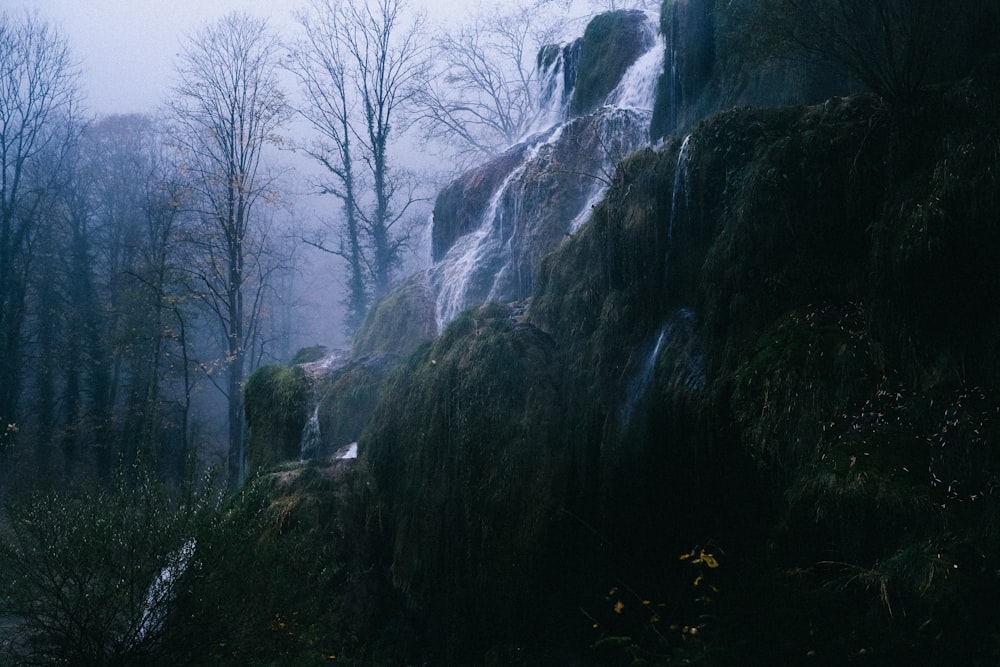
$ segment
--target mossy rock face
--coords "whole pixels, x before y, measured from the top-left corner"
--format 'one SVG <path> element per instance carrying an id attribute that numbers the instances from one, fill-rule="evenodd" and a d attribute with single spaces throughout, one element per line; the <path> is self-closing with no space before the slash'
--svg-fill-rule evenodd
<path id="1" fill-rule="evenodd" d="M 817 448 L 829 423 L 851 409 L 863 398 L 871 394 L 881 375 L 873 357 L 872 343 L 866 331 L 862 311 L 857 303 L 837 306 L 812 307 L 791 312 L 772 330 L 760 336 L 760 345 L 745 364 L 736 371 L 732 406 L 746 446 L 758 460 L 786 480 L 791 478 L 804 463 L 811 462 L 817 455 Z"/>
<path id="2" fill-rule="evenodd" d="M 435 317 L 435 300 L 426 273 L 418 273 L 373 306 L 353 341 L 352 356 L 357 357 L 373 354 L 384 354 L 404 356 L 416 348 L 420 343 L 429 339 L 435 335 L 437 328 Z"/>
<path id="3" fill-rule="evenodd" d="M 394 355 L 369 355 L 354 360 L 335 372 L 322 384 L 318 410 L 321 447 L 317 453 L 319 457 L 329 454 L 346 445 L 358 441 L 374 412 L 391 371 L 400 360 Z"/>
<path id="4" fill-rule="evenodd" d="M 514 636 L 514 627 L 525 633 L 524 609 L 535 601 L 544 586 L 539 577 L 547 553 L 546 530 L 557 507 L 563 460 L 553 448 L 552 430 L 558 422 L 558 385 L 554 373 L 553 341 L 532 326 L 514 323 L 505 307 L 491 306 L 461 314 L 437 339 L 418 350 L 398 369 L 362 442 L 362 458 L 371 468 L 377 513 L 386 530 L 392 552 L 394 581 L 417 605 L 441 620 L 450 649 L 459 652 L 489 636 Z"/>
<path id="5" fill-rule="evenodd" d="M 586 28 L 581 46 L 578 73 L 569 112 L 573 117 L 593 112 L 614 88 L 628 69 L 651 45 L 652 36 L 647 27 L 647 18 L 644 12 L 620 10 L 601 14 L 592 19 Z"/>
<path id="6" fill-rule="evenodd" d="M 312 363 L 319 361 L 325 357 L 328 352 L 328 348 L 323 345 L 316 345 L 308 347 L 302 348 L 297 351 L 290 362 L 290 365 L 296 365 Z"/>
<path id="7" fill-rule="evenodd" d="M 245 412 L 250 431 L 247 447 L 249 471 L 255 471 L 269 468 L 282 461 L 299 460 L 302 429 L 309 417 L 311 398 L 311 385 L 301 368 L 271 365 L 258 368 L 248 379 L 244 390 Z"/>
<path id="8" fill-rule="evenodd" d="M 762 510 L 742 515 L 758 534 L 728 524 L 725 534 L 747 547 L 768 534 L 772 551 L 761 563 L 763 579 L 787 596 L 778 607 L 808 617 L 813 628 L 829 613 L 831 633 L 815 641 L 827 655 L 846 656 L 873 645 L 884 655 L 946 654 L 961 647 L 958 639 L 932 639 L 917 630 L 922 622 L 949 626 L 953 638 L 967 636 L 941 611 L 980 597 L 969 579 L 941 574 L 967 544 L 992 542 L 995 511 L 998 464 L 994 450 L 999 371 L 994 341 L 1000 334 L 994 303 L 1000 301 L 999 276 L 990 257 L 999 254 L 996 168 L 998 113 L 995 90 L 972 81 L 930 93 L 918 110 L 891 112 L 868 94 L 803 108 L 728 111 L 706 119 L 693 131 L 683 153 L 677 140 L 623 160 L 607 197 L 584 227 L 544 262 L 528 319 L 557 339 L 569 409 L 586 418 L 564 424 L 564 438 L 589 466 L 570 477 L 581 498 L 601 500 L 574 509 L 611 534 L 623 523 L 649 547 L 665 525 L 627 510 L 654 502 L 653 477 L 671 491 L 664 507 L 703 526 L 741 515 L 733 503 L 711 504 L 716 496 L 753 498 Z M 655 352 L 646 428 L 620 429 L 631 381 L 679 312 L 684 314 L 681 338 Z M 854 609 L 877 622 L 834 622 Z M 807 614 L 797 607 L 799 594 L 817 603 Z M 876 591 L 885 583 L 895 620 Z M 789 638 L 790 658 L 808 653 Z M 788 572 L 807 573 L 795 584 L 782 579 Z M 996 562 L 978 546 L 980 562 Z M 901 604 L 913 620 L 900 622 Z"/>

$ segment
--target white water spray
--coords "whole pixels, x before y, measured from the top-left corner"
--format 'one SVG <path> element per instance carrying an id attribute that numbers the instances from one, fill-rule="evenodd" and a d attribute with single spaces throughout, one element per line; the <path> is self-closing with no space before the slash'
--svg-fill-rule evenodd
<path id="1" fill-rule="evenodd" d="M 614 90 L 609 95 L 607 104 L 614 107 L 639 109 L 651 112 L 655 103 L 656 83 L 664 68 L 665 41 L 662 35 L 657 34 L 653 41 L 653 46 L 637 59 L 635 63 L 630 67 Z"/>

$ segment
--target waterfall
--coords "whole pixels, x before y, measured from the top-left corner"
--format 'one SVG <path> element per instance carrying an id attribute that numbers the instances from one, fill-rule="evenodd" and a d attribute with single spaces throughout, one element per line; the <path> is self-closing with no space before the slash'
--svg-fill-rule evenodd
<path id="1" fill-rule="evenodd" d="M 464 309 L 491 301 L 508 302 L 524 300 L 532 293 L 535 276 L 543 256 L 555 249 L 567 235 L 572 235 L 589 219 L 591 210 L 605 195 L 617 163 L 629 154 L 650 143 L 649 130 L 657 78 L 663 67 L 665 43 L 658 35 L 655 20 L 648 20 L 645 26 L 647 49 L 627 70 L 602 107 L 590 115 L 567 119 L 566 114 L 575 77 L 576 61 L 581 42 L 547 48 L 539 55 L 539 110 L 534 130 L 545 127 L 543 132 L 531 135 L 525 157 L 490 194 L 478 200 L 489 202 L 478 222 L 464 227 L 467 233 L 455 240 L 429 272 L 431 284 L 436 294 L 435 317 L 439 332 Z"/>
<path id="2" fill-rule="evenodd" d="M 652 42 L 652 46 L 630 67 L 614 90 L 609 94 L 608 101 L 609 106 L 647 110 L 652 111 L 655 101 L 657 80 L 663 70 L 666 44 L 662 35 L 657 33 Z"/>
<path id="3" fill-rule="evenodd" d="M 580 40 L 569 43 L 545 47 L 539 55 L 538 76 L 535 95 L 536 105 L 535 117 L 529 125 L 522 139 L 550 128 L 565 121 L 575 85 L 577 61 L 579 56 Z"/>
<path id="4" fill-rule="evenodd" d="M 679 230 L 680 226 L 690 214 L 690 194 L 689 190 L 690 178 L 690 171 L 691 133 L 684 137 L 679 150 L 674 173 L 671 197 L 670 215 L 668 223 L 666 251 L 664 261 L 664 274 L 668 275 L 670 257 L 672 252 L 675 229 Z"/>
<path id="5" fill-rule="evenodd" d="M 140 622 L 135 635 L 136 642 L 140 642 L 149 635 L 153 634 L 159 630 L 166 616 L 167 607 L 174 597 L 174 587 L 178 578 L 183 574 L 195 552 L 196 544 L 195 539 L 190 539 L 176 551 L 168 555 L 167 562 L 149 586 L 144 600 Z"/>
<path id="6" fill-rule="evenodd" d="M 515 208 L 520 200 L 512 191 L 516 188 L 529 164 L 547 146 L 560 139 L 560 127 L 546 137 L 539 137 L 519 166 L 510 172 L 493 194 L 489 203 L 478 225 L 474 230 L 458 239 L 439 262 L 431 270 L 431 281 L 437 294 L 435 315 L 439 332 L 463 310 L 471 305 L 468 293 L 476 272 L 486 269 L 499 254 L 501 245 L 505 242 L 505 228 L 512 233 L 516 215 L 510 215 L 511 211 L 505 204 L 506 199 L 513 199 Z"/>
<path id="7" fill-rule="evenodd" d="M 657 338 L 650 352 L 644 356 L 642 361 L 627 388 L 625 401 L 621 413 L 621 421 L 624 426 L 628 426 L 631 422 L 637 408 L 646 396 L 653 376 L 657 360 L 667 332 L 667 327 L 663 326 L 660 330 Z"/>
<path id="8" fill-rule="evenodd" d="M 664 365 L 665 375 L 659 378 L 659 386 L 671 388 L 672 392 L 696 392 L 703 389 L 706 379 L 704 357 L 697 329 L 697 321 L 694 312 L 687 308 L 681 308 L 674 311 L 666 318 L 650 351 L 643 355 L 627 386 L 625 398 L 621 410 L 621 423 L 623 428 L 628 428 L 648 397 L 660 356 L 666 354 Z"/>
<path id="9" fill-rule="evenodd" d="M 321 435 L 319 417 L 319 404 L 317 403 L 313 413 L 303 429 L 300 441 L 300 460 L 305 461 L 315 458 L 320 451 L 321 447 Z"/>

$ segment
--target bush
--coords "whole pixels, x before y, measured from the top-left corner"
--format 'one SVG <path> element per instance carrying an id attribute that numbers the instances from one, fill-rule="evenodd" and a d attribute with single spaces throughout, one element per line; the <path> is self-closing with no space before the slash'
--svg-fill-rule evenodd
<path id="1" fill-rule="evenodd" d="M 7 507 L 0 551 L 0 615 L 14 619 L 12 624 L 0 628 L 0 644 L 16 665 L 146 665 L 161 643 L 164 618 L 174 597 L 172 579 L 163 573 L 184 568 L 200 525 L 214 510 L 216 497 L 207 484 L 196 493 L 175 494 L 156 482 L 145 470 L 131 468 L 120 470 L 109 488 L 37 493 Z"/>

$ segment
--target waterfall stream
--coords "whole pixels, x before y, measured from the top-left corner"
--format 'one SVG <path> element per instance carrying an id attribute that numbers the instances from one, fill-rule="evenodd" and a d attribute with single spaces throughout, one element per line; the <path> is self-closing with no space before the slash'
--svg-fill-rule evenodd
<path id="1" fill-rule="evenodd" d="M 664 260 L 664 275 L 668 275 L 671 254 L 674 243 L 674 236 L 675 230 L 679 230 L 690 213 L 690 194 L 689 190 L 690 178 L 689 170 L 691 149 L 691 135 L 687 134 L 684 138 L 679 149 L 674 174 L 671 197 L 670 216 L 668 223 L 666 248 Z"/>
<path id="2" fill-rule="evenodd" d="M 456 240 L 429 272 L 431 284 L 436 294 L 435 318 L 439 332 L 463 310 L 489 301 L 506 302 L 523 300 L 531 294 L 535 276 L 543 256 L 555 249 L 567 235 L 573 235 L 589 218 L 591 210 L 604 196 L 618 161 L 649 143 L 649 126 L 656 88 L 655 82 L 663 67 L 665 43 L 658 35 L 655 20 L 647 20 L 648 48 L 625 73 L 600 109 L 588 116 L 567 118 L 575 54 L 574 45 L 561 46 L 543 73 L 537 98 L 541 107 L 533 130 L 543 130 L 527 140 L 532 144 L 521 163 L 496 187 L 478 224 Z"/>
<path id="3" fill-rule="evenodd" d="M 189 539 L 176 551 L 167 556 L 167 562 L 148 588 L 144 601 L 141 621 L 135 635 L 137 641 L 141 641 L 159 630 L 165 620 L 169 605 L 174 598 L 174 589 L 177 579 L 183 574 L 195 552 L 196 544 L 195 539 Z"/>
<path id="4" fill-rule="evenodd" d="M 300 442 L 300 460 L 305 461 L 315 458 L 321 447 L 321 432 L 319 418 L 319 403 L 315 407 L 312 415 L 303 430 Z"/>

